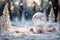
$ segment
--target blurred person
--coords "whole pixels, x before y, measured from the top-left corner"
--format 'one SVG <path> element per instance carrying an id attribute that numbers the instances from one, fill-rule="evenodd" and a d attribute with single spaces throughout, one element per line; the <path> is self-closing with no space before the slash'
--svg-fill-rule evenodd
<path id="1" fill-rule="evenodd" d="M 48 22 L 49 15 L 52 7 L 52 2 L 50 1 L 49 0 L 46 8 L 46 16 Z M 44 9 L 44 11 L 45 11 L 45 10 Z"/>
<path id="2" fill-rule="evenodd" d="M 51 10 L 52 6 L 52 2 L 50 1 L 46 2 L 44 1 L 41 8 L 40 7 L 40 12 L 44 12 L 45 10 L 46 15 L 46 19 L 48 22 L 48 16 Z"/>
<path id="3" fill-rule="evenodd" d="M 58 0 L 49 0 L 52 1 L 53 8 L 55 16 L 55 22 L 57 22 L 58 12 Z"/>

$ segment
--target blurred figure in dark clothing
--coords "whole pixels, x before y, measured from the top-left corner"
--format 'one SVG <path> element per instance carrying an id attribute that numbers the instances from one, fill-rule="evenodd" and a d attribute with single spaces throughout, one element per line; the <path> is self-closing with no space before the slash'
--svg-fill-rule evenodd
<path id="1" fill-rule="evenodd" d="M 53 2 L 49 1 L 47 6 L 46 9 L 46 16 L 48 22 L 49 15 L 52 7 L 52 3 Z M 45 10 L 44 9 L 44 11 L 45 11 Z"/>
<path id="2" fill-rule="evenodd" d="M 40 10 L 42 12 L 46 11 L 45 12 L 46 14 L 46 18 L 48 22 L 48 16 L 51 10 L 52 6 L 51 1 L 47 1 L 49 2 L 43 2 L 42 7 Z"/>
<path id="3" fill-rule="evenodd" d="M 33 10 L 34 13 L 36 13 L 36 7 L 37 3 L 34 1 L 33 0 L 34 5 Z"/>
<path id="4" fill-rule="evenodd" d="M 57 19 L 58 15 L 57 17 L 58 13 L 58 0 L 49 0 L 52 1 L 53 8 L 55 16 L 55 22 L 57 22 Z"/>

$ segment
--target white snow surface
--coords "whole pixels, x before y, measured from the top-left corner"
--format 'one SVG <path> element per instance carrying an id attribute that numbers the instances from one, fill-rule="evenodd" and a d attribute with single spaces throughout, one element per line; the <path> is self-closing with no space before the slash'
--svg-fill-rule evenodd
<path id="1" fill-rule="evenodd" d="M 60 32 L 55 31 L 57 32 L 46 32 L 39 34 L 35 34 L 28 31 L 27 32 L 25 28 L 19 28 L 13 27 L 11 28 L 7 31 L 1 34 L 0 36 L 0 40 L 60 40 Z M 19 31 L 19 33 L 14 32 L 16 31 Z"/>

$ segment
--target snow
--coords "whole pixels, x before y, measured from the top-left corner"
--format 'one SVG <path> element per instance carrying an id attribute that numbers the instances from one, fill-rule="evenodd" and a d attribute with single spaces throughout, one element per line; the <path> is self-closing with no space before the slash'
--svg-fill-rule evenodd
<path id="1" fill-rule="evenodd" d="M 1 35 L 0 39 L 8 38 L 10 40 L 57 40 L 55 39 L 60 38 L 60 36 L 58 35 L 54 35 L 50 34 L 52 35 L 48 35 L 44 34 L 46 35 L 42 34 L 32 34 L 28 35 L 22 34 L 24 35 L 17 35 L 19 36 L 15 35 L 11 35 L 10 37 L 10 35 L 6 37 L 2 36 Z"/>
<path id="2" fill-rule="evenodd" d="M 16 25 L 14 26 L 12 26 L 8 29 L 9 30 L 1 34 L 3 35 L 0 35 L 0 40 L 6 40 L 4 39 L 15 40 L 60 40 L 60 32 L 56 31 L 52 32 L 46 32 L 46 31 L 42 33 L 39 34 L 30 32 L 29 30 L 26 30 L 26 26 L 21 23 L 21 21 L 17 21 L 17 26 L 15 21 L 12 21 L 12 25 Z M 25 19 L 25 24 L 28 23 L 30 29 L 31 28 L 32 28 L 36 30 L 35 27 L 36 27 L 31 20 L 26 21 Z M 54 26 L 54 27 L 58 28 L 58 23 L 52 23 Z M 48 27 L 51 23 L 48 23 L 48 21 L 46 24 Z M 45 26 L 44 27 L 45 29 Z M 18 31 L 18 32 L 17 33 L 17 31 Z"/>
<path id="3" fill-rule="evenodd" d="M 22 20 L 24 22 L 18 21 L 18 19 L 12 21 L 12 26 L 10 25 L 9 15 L 7 14 L 5 15 L 5 14 L 3 15 L 3 18 L 5 18 L 6 19 L 7 20 L 1 23 L 3 23 L 6 22 L 6 24 L 4 25 L 4 27 L 6 27 L 5 30 L 4 30 L 1 28 L 2 32 L 0 33 L 0 40 L 60 40 L 60 31 L 57 30 L 53 30 L 52 32 L 49 32 L 50 31 L 44 30 L 45 27 L 45 25 L 46 27 L 52 27 L 53 28 L 54 27 L 54 28 L 58 28 L 59 27 L 59 24 L 58 23 L 53 23 L 53 22 L 49 23 L 49 22 L 46 22 L 46 20 L 45 20 L 45 14 L 43 14 L 39 12 L 35 14 L 33 17 L 33 22 L 30 20 L 27 21 L 24 19 Z M 7 11 L 7 12 L 10 13 L 8 12 L 7 5 L 5 6 L 5 9 L 3 13 L 5 13 Z M 40 33 L 37 32 L 38 30 L 39 32 L 43 30 L 43 32 Z M 37 25 L 36 24 L 34 25 L 34 23 L 37 23 L 38 25 Z M 24 18 L 24 14 L 22 18 Z M 8 18 L 6 19 L 6 17 Z M 2 20 L 0 20 L 1 22 Z M 9 23 L 7 23 L 8 21 Z M 38 26 L 37 28 L 36 26 Z M 33 29 L 31 30 L 31 28 Z M 0 26 L 3 27 L 3 26 Z M 34 20 L 36 20 L 34 21 Z M 33 23 L 33 22 L 35 22 Z M 5 26 L 5 25 L 7 25 Z M 6 29 L 7 28 L 7 30 Z M 51 21 L 52 21 L 52 20 Z M 16 21 L 16 22 L 15 21 Z M 1 24 L 0 24 L 1 25 Z M 9 25 L 10 25 L 10 26 Z M 7 27 L 6 26 L 7 26 Z M 43 29 L 42 28 L 43 28 Z M 49 29 L 49 28 L 48 28 Z"/>
<path id="4" fill-rule="evenodd" d="M 58 31 L 54 32 L 45 32 L 40 34 L 36 34 L 35 32 L 35 34 L 26 30 L 25 28 L 21 28 L 11 27 L 10 29 L 1 35 L 0 36 L 0 40 L 4 40 L 5 38 L 11 40 L 59 40 L 60 36 L 60 32 L 56 32 Z M 17 34 L 16 31 L 19 31 Z"/>
<path id="5" fill-rule="evenodd" d="M 52 29 L 53 27 L 57 27 L 58 28 L 59 26 L 58 26 L 58 23 L 48 23 L 49 22 L 45 23 L 45 19 L 44 18 L 46 17 L 42 13 L 39 13 L 34 16 L 37 16 L 38 20 L 36 19 L 39 23 L 41 22 L 41 24 L 40 25 L 38 24 L 38 25 L 34 25 L 34 23 L 32 22 L 32 20 L 28 20 L 27 22 L 24 18 L 23 23 L 20 21 L 19 20 L 14 20 L 11 22 L 12 23 L 12 26 L 10 26 L 9 28 L 7 28 L 7 30 L 4 30 L 0 33 L 0 40 L 60 40 L 60 31 L 57 30 L 52 32 L 48 32 L 48 31 L 44 30 L 45 26 L 48 26 L 49 27 L 49 26 L 52 26 Z M 39 31 L 39 29 L 44 31 L 42 33 L 38 33 L 36 31 Z M 30 30 L 30 28 L 33 28 L 33 31 Z M 35 28 L 38 28 L 36 26 L 38 26 L 39 29 L 35 29 Z M 43 29 L 39 28 L 42 27 Z M 35 17 L 34 18 L 35 18 Z M 42 20 L 42 21 L 41 21 Z M 25 22 L 24 21 L 25 21 Z M 39 21 L 40 21 L 40 22 Z M 35 22 L 36 23 L 36 22 Z M 8 24 L 7 24 L 8 25 Z M 4 26 L 5 27 L 5 26 Z M 8 26 L 7 26 L 8 27 Z"/>

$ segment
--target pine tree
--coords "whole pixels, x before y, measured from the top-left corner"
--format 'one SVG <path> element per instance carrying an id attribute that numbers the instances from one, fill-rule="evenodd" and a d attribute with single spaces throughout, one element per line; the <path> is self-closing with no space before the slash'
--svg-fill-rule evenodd
<path id="1" fill-rule="evenodd" d="M 27 32 L 29 29 L 29 25 L 30 24 L 26 23 L 26 28 Z"/>
<path id="2" fill-rule="evenodd" d="M 22 20 L 21 18 L 22 24 L 24 24 L 25 20 L 24 11 L 22 11 Z"/>
<path id="3" fill-rule="evenodd" d="M 47 22 L 46 15 L 46 10 L 44 8 L 44 16 L 45 22 Z"/>
<path id="4" fill-rule="evenodd" d="M 54 12 L 52 7 L 49 15 L 49 22 L 55 22 L 55 17 Z"/>
<path id="5" fill-rule="evenodd" d="M 8 29 L 11 25 L 10 21 L 10 17 L 8 13 L 9 13 L 8 8 L 8 4 L 6 4 L 4 10 L 3 11 L 3 15 L 2 15 L 4 22 L 4 29 Z"/>

